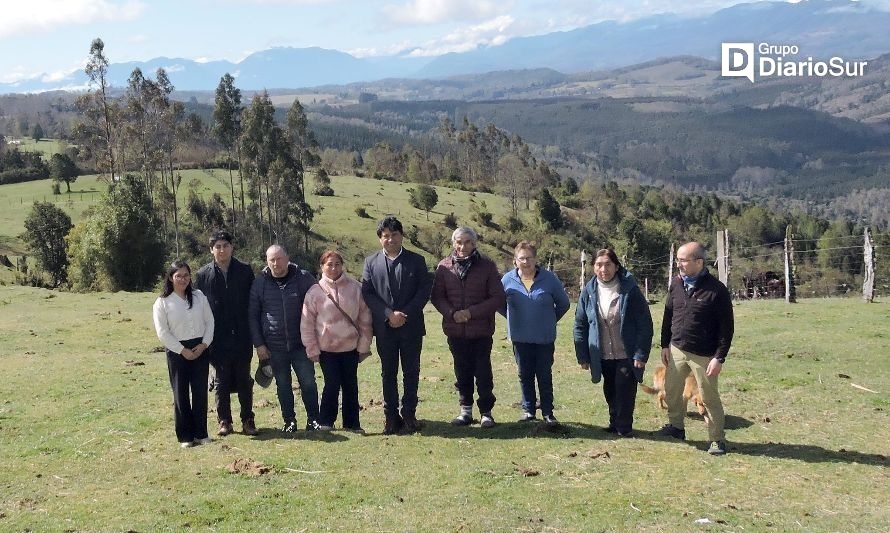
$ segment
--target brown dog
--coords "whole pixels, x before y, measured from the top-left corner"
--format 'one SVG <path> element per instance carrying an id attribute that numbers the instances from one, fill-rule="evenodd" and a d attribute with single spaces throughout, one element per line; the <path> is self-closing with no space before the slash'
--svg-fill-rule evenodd
<path id="1" fill-rule="evenodd" d="M 653 375 L 653 386 L 650 387 L 644 384 L 641 385 L 642 390 L 651 395 L 657 395 L 657 402 L 662 409 L 667 409 L 666 399 L 666 395 L 664 390 L 666 367 L 660 365 L 655 371 Z M 684 400 L 687 404 L 691 399 L 696 407 L 698 412 L 707 420 L 705 405 L 701 398 L 696 381 L 694 376 L 690 373 L 686 377 L 683 395 Z"/>

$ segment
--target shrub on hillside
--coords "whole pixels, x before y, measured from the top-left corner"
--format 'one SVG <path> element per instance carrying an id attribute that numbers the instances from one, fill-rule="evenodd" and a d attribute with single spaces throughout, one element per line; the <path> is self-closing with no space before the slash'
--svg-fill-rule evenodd
<path id="1" fill-rule="evenodd" d="M 68 236 L 69 254 L 71 262 L 69 273 L 75 288 L 83 290 L 135 291 L 152 289 L 161 275 L 166 258 L 166 247 L 161 237 L 160 226 L 143 182 L 131 175 L 125 175 L 121 182 L 114 184 L 109 191 L 89 212 L 85 220 L 76 226 Z"/>

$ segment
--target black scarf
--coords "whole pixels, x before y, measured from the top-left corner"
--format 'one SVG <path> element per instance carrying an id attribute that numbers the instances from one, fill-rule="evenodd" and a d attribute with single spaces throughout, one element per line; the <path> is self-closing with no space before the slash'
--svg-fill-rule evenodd
<path id="1" fill-rule="evenodd" d="M 460 280 L 464 282 L 469 270 L 479 256 L 478 250 L 474 250 L 467 258 L 459 258 L 452 252 L 452 258 L 456 272 Z"/>

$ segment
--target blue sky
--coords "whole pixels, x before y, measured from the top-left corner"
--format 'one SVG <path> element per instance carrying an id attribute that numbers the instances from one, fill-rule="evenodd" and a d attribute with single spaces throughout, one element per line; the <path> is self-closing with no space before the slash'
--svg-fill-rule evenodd
<path id="1" fill-rule="evenodd" d="M 735 0 L 678 1 L 674 0 L 290 0 L 14 0 L 0 5 L 0 84 L 38 76 L 53 79 L 83 67 L 93 38 L 102 37 L 110 61 L 145 60 L 161 56 L 203 60 L 225 59 L 237 62 L 251 53 L 276 46 L 305 47 L 315 46 L 343 51 L 359 56 L 403 54 L 432 55 L 500 44 L 511 38 L 571 29 L 605 20 L 630 20 L 658 13 L 670 12 L 695 16 L 742 2 Z M 876 4 L 890 4 L 890 0 L 862 0 Z"/>

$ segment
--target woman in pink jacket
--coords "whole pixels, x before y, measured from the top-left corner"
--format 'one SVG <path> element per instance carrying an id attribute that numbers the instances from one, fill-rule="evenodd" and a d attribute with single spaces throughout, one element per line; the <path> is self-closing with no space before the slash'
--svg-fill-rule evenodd
<path id="1" fill-rule="evenodd" d="M 372 333 L 372 320 L 370 311 L 361 295 L 361 283 L 343 273 L 343 258 L 337 251 L 327 251 L 320 257 L 321 279 L 305 295 L 300 326 L 301 337 L 309 359 L 320 364 L 325 382 L 321 399 L 319 419 L 320 429 L 331 430 L 337 417 L 338 398 L 342 389 L 342 404 L 343 428 L 363 433 L 359 419 L 358 383 L 357 370 L 359 362 L 369 356 Z"/>

